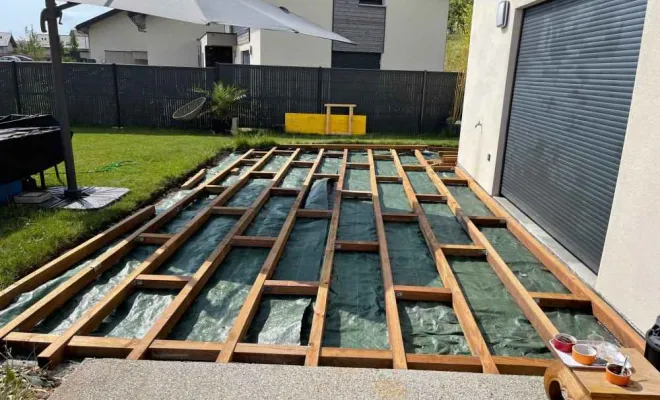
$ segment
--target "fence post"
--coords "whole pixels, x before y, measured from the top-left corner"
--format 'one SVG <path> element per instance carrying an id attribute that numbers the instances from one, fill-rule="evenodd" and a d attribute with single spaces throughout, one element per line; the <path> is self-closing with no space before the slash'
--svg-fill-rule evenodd
<path id="1" fill-rule="evenodd" d="M 12 61 L 13 67 L 14 83 L 15 97 L 17 114 L 22 114 L 22 107 L 20 99 L 19 85 L 18 74 L 17 61 Z"/>
<path id="2" fill-rule="evenodd" d="M 121 113 L 120 106 L 119 89 L 117 71 L 117 66 L 114 62 L 112 65 L 113 77 L 113 81 L 115 94 L 116 112 L 116 119 L 117 127 L 120 128 L 121 126 Z"/>
<path id="3" fill-rule="evenodd" d="M 318 110 L 319 114 L 324 112 L 323 96 L 323 69 L 320 65 L 317 71 L 318 77 L 317 76 L 318 82 L 317 92 L 318 102 Z"/>
<path id="4" fill-rule="evenodd" d="M 427 80 L 427 76 L 428 72 L 429 71 L 425 70 L 423 76 L 423 83 L 422 88 L 421 101 L 419 117 L 419 132 L 421 133 L 423 130 L 423 125 L 425 113 L 425 102 L 426 98 Z"/>

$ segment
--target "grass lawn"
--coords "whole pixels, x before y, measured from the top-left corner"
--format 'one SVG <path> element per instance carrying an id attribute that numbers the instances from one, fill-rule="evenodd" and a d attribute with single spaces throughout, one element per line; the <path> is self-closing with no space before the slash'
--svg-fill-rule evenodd
<path id="1" fill-rule="evenodd" d="M 419 144 L 457 146 L 457 139 L 445 137 L 439 134 L 371 134 L 355 139 L 309 135 L 292 135 L 272 133 L 260 134 L 243 134 L 235 138 L 188 131 L 129 129 L 116 131 L 106 128 L 74 128 L 75 133 L 73 142 L 79 186 L 105 186 L 130 188 L 130 193 L 113 205 L 102 210 L 90 212 L 79 212 L 60 210 L 44 210 L 21 206 L 0 206 L 0 287 L 5 287 L 62 252 L 85 240 L 128 214 L 133 210 L 154 200 L 164 192 L 183 180 L 185 176 L 196 171 L 200 165 L 213 159 L 219 152 L 252 147 L 269 147 L 279 144 L 327 142 L 332 143 L 364 143 Z M 47 185 L 58 185 L 53 168 L 46 173 Z M 64 176 L 63 164 L 60 168 L 60 176 Z"/>

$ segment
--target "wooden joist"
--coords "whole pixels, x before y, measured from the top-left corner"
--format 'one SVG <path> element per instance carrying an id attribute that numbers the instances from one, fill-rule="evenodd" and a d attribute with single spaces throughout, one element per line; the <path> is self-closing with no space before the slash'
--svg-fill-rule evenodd
<path id="1" fill-rule="evenodd" d="M 331 174 L 319 173 L 315 173 L 313 177 L 315 180 L 322 179 L 337 180 L 339 179 L 339 175 L 337 174 Z"/>
<path id="2" fill-rule="evenodd" d="M 363 241 L 349 241 L 337 240 L 335 248 L 337 251 L 360 252 L 379 252 L 379 242 Z"/>
<path id="3" fill-rule="evenodd" d="M 215 195 L 221 194 L 224 190 L 228 189 L 224 186 L 216 185 L 205 185 L 205 187 L 204 188 L 207 193 L 212 194 L 217 194 Z"/>
<path id="4" fill-rule="evenodd" d="M 475 226 L 480 227 L 506 227 L 507 222 L 504 218 L 488 216 L 470 216 L 469 218 Z"/>
<path id="5" fill-rule="evenodd" d="M 313 166 L 314 162 L 312 161 L 306 161 L 294 160 L 292 164 L 292 167 L 303 168 L 309 168 Z"/>
<path id="6" fill-rule="evenodd" d="M 590 311 L 592 307 L 591 301 L 588 297 L 581 295 L 557 293 L 533 292 L 528 292 L 541 308 L 551 308 L 574 309 L 581 309 Z"/>
<path id="7" fill-rule="evenodd" d="M 250 174 L 252 178 L 259 179 L 272 179 L 275 177 L 276 173 L 275 171 L 251 171 Z"/>
<path id="8" fill-rule="evenodd" d="M 241 247 L 272 248 L 276 242 L 276 238 L 270 237 L 246 236 L 234 236 L 231 241 L 232 246 Z"/>
<path id="9" fill-rule="evenodd" d="M 271 280 L 265 280 L 263 287 L 265 294 L 280 295 L 307 296 L 316 296 L 318 290 L 319 284 L 317 281 L 307 282 L 309 281 L 293 281 Z"/>
<path id="10" fill-rule="evenodd" d="M 408 286 L 402 285 L 395 285 L 394 289 L 397 299 L 402 300 L 419 301 L 452 303 L 452 290 L 447 288 L 441 287 Z"/>
<path id="11" fill-rule="evenodd" d="M 291 188 L 272 187 L 270 190 L 272 195 L 275 196 L 290 196 L 294 197 L 299 195 L 301 189 Z"/>
<path id="12" fill-rule="evenodd" d="M 472 245 L 461 245 L 442 244 L 440 247 L 446 256 L 467 256 L 476 257 L 485 256 L 486 252 L 484 248 L 480 246 Z"/>
<path id="13" fill-rule="evenodd" d="M 418 218 L 416 214 L 412 213 L 382 213 L 382 217 L 385 222 L 416 222 Z"/>
<path id="14" fill-rule="evenodd" d="M 199 171 L 186 181 L 181 187 L 182 190 L 188 190 L 193 188 L 199 183 L 200 183 L 205 176 L 206 174 L 206 169 L 202 169 Z"/>
<path id="15" fill-rule="evenodd" d="M 172 238 L 173 235 L 169 234 L 149 233 L 143 233 L 136 238 L 136 242 L 143 244 L 162 245 Z"/>
<path id="16" fill-rule="evenodd" d="M 419 202 L 440 203 L 446 203 L 446 199 L 444 196 L 435 194 L 416 194 L 417 199 Z"/>
<path id="17" fill-rule="evenodd" d="M 401 183 L 402 181 L 401 177 L 395 176 L 377 176 L 375 180 L 379 183 Z"/>
<path id="18" fill-rule="evenodd" d="M 441 178 L 442 181 L 445 185 L 450 186 L 468 186 L 468 184 L 467 180 L 460 178 Z"/>
<path id="19" fill-rule="evenodd" d="M 247 208 L 239 207 L 232 207 L 216 206 L 212 208 L 212 213 L 215 215 L 234 215 L 238 216 L 242 215 L 248 210 Z"/>
<path id="20" fill-rule="evenodd" d="M 341 190 L 337 189 L 338 192 L 344 197 L 350 198 L 367 199 L 372 199 L 372 193 L 367 191 L 359 191 L 345 190 Z"/>
<path id="21" fill-rule="evenodd" d="M 364 170 L 369 169 L 369 164 L 367 163 L 358 163 L 351 162 L 347 163 L 347 168 L 350 169 L 360 169 Z"/>
<path id="22" fill-rule="evenodd" d="M 171 290 L 180 290 L 189 282 L 191 278 L 187 276 L 161 275 L 146 274 L 138 275 L 135 279 L 134 284 L 141 289 Z"/>
<path id="23" fill-rule="evenodd" d="M 406 171 L 421 171 L 421 172 L 425 171 L 425 167 L 421 165 L 416 165 L 412 164 L 414 165 L 402 165 L 403 170 Z"/>
<path id="24" fill-rule="evenodd" d="M 325 219 L 330 219 L 332 215 L 332 211 L 330 210 L 303 209 L 297 209 L 297 216 L 300 218 L 304 218 Z"/>

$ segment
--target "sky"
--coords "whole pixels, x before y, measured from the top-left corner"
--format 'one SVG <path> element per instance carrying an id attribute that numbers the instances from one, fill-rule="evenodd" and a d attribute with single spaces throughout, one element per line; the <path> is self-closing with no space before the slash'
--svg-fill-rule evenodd
<path id="1" fill-rule="evenodd" d="M 44 8 L 44 0 L 0 0 L 0 32 L 11 32 L 15 38 L 24 36 L 25 27 L 33 25 L 36 33 L 40 33 L 39 22 L 41 10 Z M 71 29 L 81 22 L 100 14 L 108 10 L 107 8 L 87 5 L 80 5 L 63 11 L 62 25 L 58 26 L 60 34 L 68 34 Z"/>

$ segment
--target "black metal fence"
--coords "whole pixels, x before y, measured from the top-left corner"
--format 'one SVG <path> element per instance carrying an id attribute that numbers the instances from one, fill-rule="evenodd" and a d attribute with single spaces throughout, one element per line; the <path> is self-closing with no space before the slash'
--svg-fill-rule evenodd
<path id="1" fill-rule="evenodd" d="M 281 129 L 284 125 L 284 113 L 289 112 L 313 113 L 324 112 L 324 103 L 357 103 L 356 114 L 367 115 L 368 132 L 429 132 L 442 130 L 452 109 L 457 77 L 456 73 L 288 67 L 235 65 L 218 65 L 214 68 L 200 68 L 66 63 L 65 70 L 68 106 L 72 124 L 111 126 L 194 127 L 205 128 L 211 126 L 208 118 L 184 124 L 173 120 L 171 116 L 176 109 L 201 95 L 194 89 L 210 90 L 215 81 L 238 85 L 249 90 L 249 97 L 239 106 L 240 124 L 247 127 Z M 46 63 L 0 63 L 0 115 L 15 113 L 51 113 L 52 84 L 50 64 Z"/>

